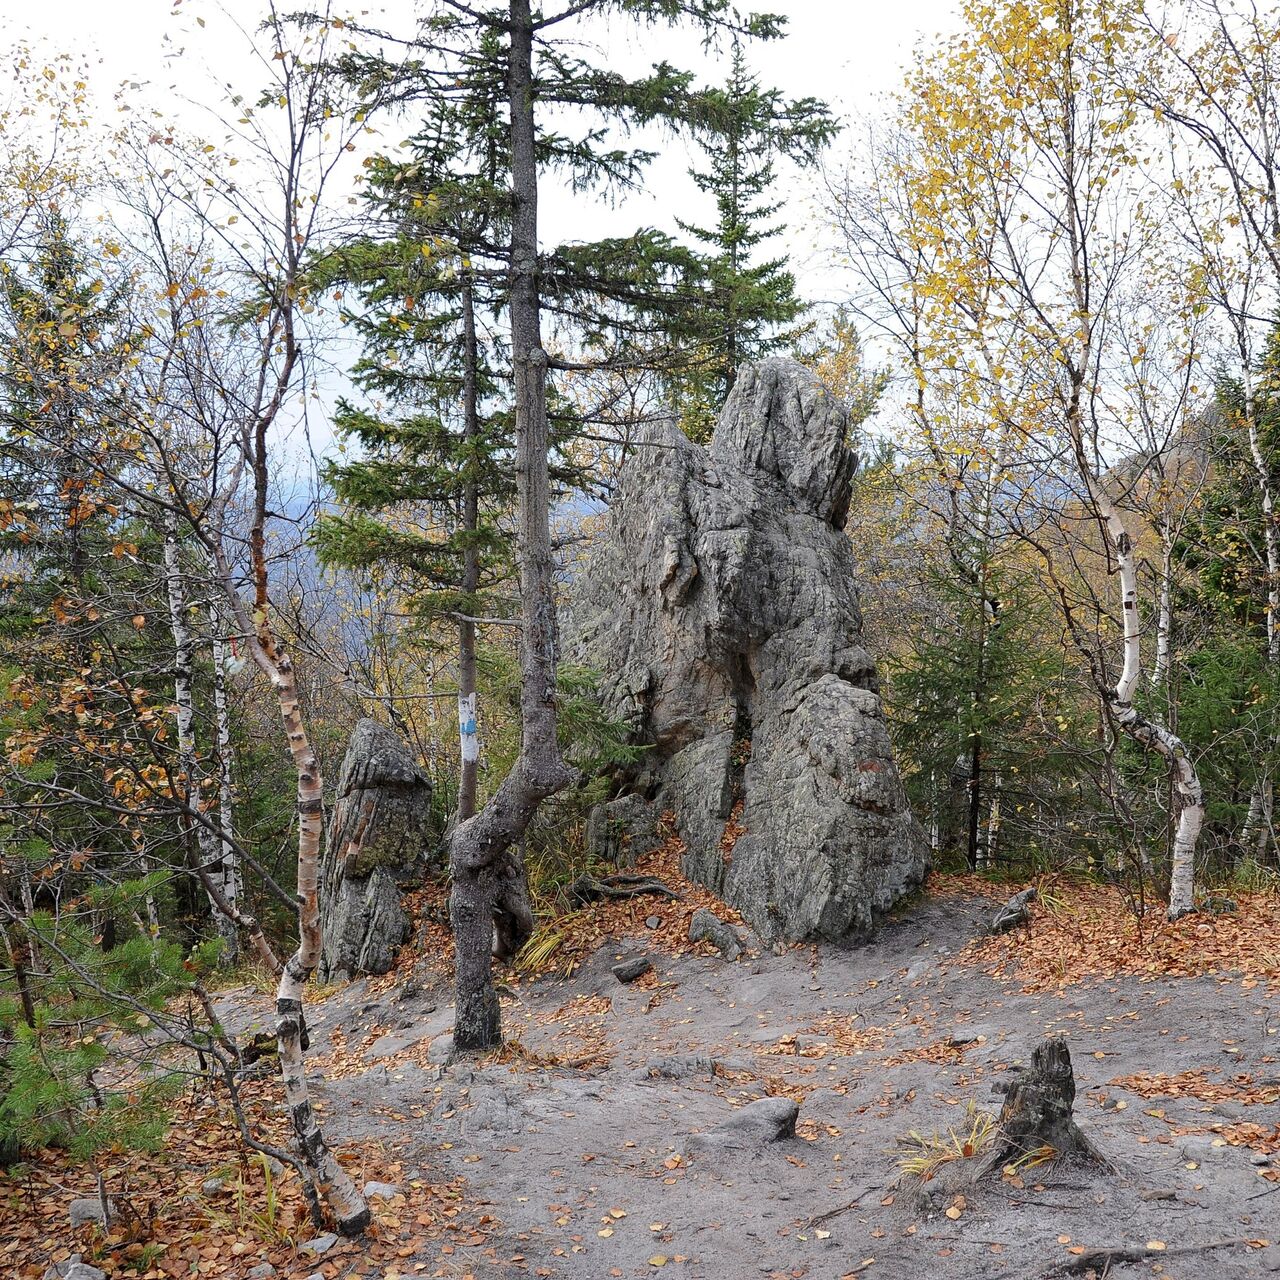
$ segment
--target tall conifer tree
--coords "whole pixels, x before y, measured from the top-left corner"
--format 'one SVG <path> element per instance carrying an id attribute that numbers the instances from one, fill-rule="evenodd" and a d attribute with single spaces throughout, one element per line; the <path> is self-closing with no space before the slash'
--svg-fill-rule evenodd
<path id="1" fill-rule="evenodd" d="M 393 68 L 378 56 L 351 55 L 345 72 L 380 90 L 391 80 L 399 100 L 444 109 L 439 119 L 449 143 L 447 173 L 402 171 L 398 184 L 424 211 L 449 205 L 438 189 L 457 191 L 468 216 L 450 220 L 450 251 L 477 285 L 483 284 L 505 324 L 514 428 L 511 461 L 516 511 L 515 556 L 519 585 L 521 751 L 512 770 L 482 808 L 453 831 L 450 854 L 458 980 L 455 1045 L 458 1050 L 486 1049 L 500 1040 L 500 1011 L 489 965 L 496 926 L 499 955 L 521 946 L 532 926 L 518 844 L 539 805 L 571 780 L 557 743 L 556 620 L 550 519 L 553 439 L 547 396 L 558 374 L 586 368 L 670 366 L 674 344 L 687 342 L 692 301 L 702 273 L 697 255 L 655 230 L 586 243 L 542 244 L 538 213 L 540 185 L 550 172 L 579 192 L 620 193 L 638 185 L 651 154 L 624 141 L 630 131 L 654 124 L 672 129 L 716 127 L 725 110 L 718 94 L 696 89 L 693 76 L 663 62 L 632 78 L 583 54 L 581 23 L 624 18 L 657 28 L 684 21 L 712 43 L 721 38 L 776 38 L 783 20 L 771 15 L 739 15 L 726 0 L 570 0 L 546 14 L 524 0 L 474 4 L 442 3 L 430 10 L 405 62 Z M 449 174 L 492 174 L 492 178 L 451 188 Z"/>
<path id="2" fill-rule="evenodd" d="M 675 378 L 673 389 L 683 427 L 696 439 L 706 439 L 742 363 L 793 347 L 806 330 L 797 323 L 804 311 L 786 256 L 760 257 L 758 250 L 784 233 L 785 225 L 775 221 L 784 204 L 773 195 L 777 174 L 774 159 L 781 154 L 801 166 L 812 163 L 837 130 L 826 104 L 812 98 L 787 101 L 778 90 L 765 88 L 748 67 L 740 39 L 734 39 L 729 76 L 723 87 L 710 92 L 706 126 L 698 138 L 706 166 L 689 171 L 698 188 L 713 198 L 717 217 L 709 227 L 681 220 L 679 224 L 705 255 L 704 300 L 688 317 L 694 360 Z"/>

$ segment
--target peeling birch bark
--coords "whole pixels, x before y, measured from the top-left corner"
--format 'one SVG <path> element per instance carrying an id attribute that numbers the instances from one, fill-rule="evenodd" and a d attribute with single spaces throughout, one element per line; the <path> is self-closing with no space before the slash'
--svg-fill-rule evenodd
<path id="1" fill-rule="evenodd" d="M 298 858 L 297 866 L 299 946 L 281 970 L 277 992 L 277 1031 L 282 1084 L 297 1143 L 320 1197 L 333 1209 L 339 1231 L 346 1235 L 360 1235 L 371 1219 L 369 1207 L 353 1181 L 329 1149 L 311 1103 L 305 1076 L 304 1055 L 306 1044 L 301 992 L 320 961 L 321 947 L 318 888 L 323 815 L 323 785 L 319 763 L 307 736 L 300 711 L 294 668 L 289 655 L 267 648 L 260 636 L 253 641 L 254 658 L 269 676 L 277 698 L 297 776 Z"/>

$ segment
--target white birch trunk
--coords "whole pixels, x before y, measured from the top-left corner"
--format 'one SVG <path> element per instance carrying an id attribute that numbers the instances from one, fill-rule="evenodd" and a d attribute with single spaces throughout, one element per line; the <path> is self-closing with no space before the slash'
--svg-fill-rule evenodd
<path id="1" fill-rule="evenodd" d="M 1102 487 L 1090 478 L 1090 489 L 1095 502 L 1106 523 L 1121 583 L 1123 631 L 1123 665 L 1110 702 L 1118 726 L 1146 749 L 1155 751 L 1167 761 L 1181 802 L 1173 848 L 1168 914 L 1171 920 L 1194 910 L 1194 875 L 1196 846 L 1204 815 L 1202 788 L 1196 770 L 1182 741 L 1166 728 L 1143 717 L 1132 704 L 1141 676 L 1140 632 L 1137 560 L 1120 512 Z"/>
<path id="2" fill-rule="evenodd" d="M 343 1235 L 359 1235 L 369 1223 L 371 1215 L 367 1203 L 349 1175 L 329 1149 L 311 1103 L 305 1075 L 305 1026 L 302 1001 L 303 988 L 320 961 L 322 942 L 319 908 L 320 847 L 323 824 L 323 783 L 318 759 L 311 747 L 300 710 L 295 672 L 290 656 L 276 648 L 264 625 L 263 634 L 251 642 L 256 663 L 268 674 L 275 692 L 297 775 L 298 844 L 297 875 L 299 946 L 281 970 L 277 990 L 277 1034 L 283 1089 L 298 1145 L 321 1198 L 331 1206 Z"/>
<path id="3" fill-rule="evenodd" d="M 1156 655 L 1150 681 L 1154 687 L 1161 688 L 1166 682 L 1169 670 L 1172 618 L 1172 535 L 1166 527 L 1161 531 L 1162 551 L 1157 610 Z"/>
<path id="4" fill-rule="evenodd" d="M 1267 580 L 1265 627 L 1267 662 L 1274 669 L 1280 662 L 1280 538 L 1277 531 L 1274 493 L 1269 469 L 1257 430 L 1256 404 L 1251 381 L 1246 377 L 1245 414 L 1249 446 L 1261 499 Z M 1264 768 L 1255 781 L 1251 794 L 1249 808 L 1241 835 L 1241 844 L 1257 861 L 1262 859 L 1273 836 L 1271 820 L 1273 783 Z M 1268 748 L 1274 746 L 1274 733 L 1267 744 Z"/>
<path id="5" fill-rule="evenodd" d="M 234 797 L 232 783 L 232 744 L 226 692 L 226 648 L 221 632 L 220 620 L 217 608 L 211 604 L 209 608 L 212 642 L 215 725 L 215 732 L 219 763 L 218 812 L 221 853 L 221 886 L 226 901 L 233 910 L 238 910 L 240 895 L 240 871 L 234 845 Z M 229 942 L 230 960 L 238 958 L 238 938 L 233 928 Z"/>
<path id="6" fill-rule="evenodd" d="M 987 838 L 985 852 L 985 860 L 988 865 L 994 865 L 996 857 L 1002 820 L 1001 800 L 1002 774 L 997 773 L 993 781 L 987 828 Z"/>
<path id="7" fill-rule="evenodd" d="M 180 783 L 183 792 L 181 799 L 190 810 L 201 810 L 200 772 L 195 740 L 193 687 L 194 649 L 187 617 L 188 606 L 182 577 L 176 517 L 168 517 L 165 524 L 163 548 L 170 624 L 174 643 L 174 691 Z M 207 892 L 213 926 L 223 943 L 222 961 L 227 964 L 237 951 L 236 924 L 219 906 L 217 894 L 226 898 L 219 841 L 208 824 L 186 813 L 181 822 L 186 831 L 194 829 L 201 868 L 213 885 Z"/>

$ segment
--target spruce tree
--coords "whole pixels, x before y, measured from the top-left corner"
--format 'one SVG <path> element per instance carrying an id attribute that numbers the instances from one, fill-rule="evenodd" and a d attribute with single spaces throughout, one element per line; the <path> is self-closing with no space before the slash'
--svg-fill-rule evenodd
<path id="1" fill-rule="evenodd" d="M 538 212 L 540 184 L 550 172 L 579 192 L 616 195 L 638 186 L 650 154 L 624 142 L 631 131 L 653 125 L 676 129 L 713 127 L 724 111 L 717 94 L 696 89 L 693 76 L 664 62 L 633 78 L 590 60 L 581 39 L 581 23 L 623 18 L 657 29 L 684 21 L 708 40 L 778 37 L 784 24 L 776 15 L 739 15 L 726 0 L 568 0 L 561 9 L 544 14 L 525 0 L 468 4 L 443 3 L 430 9 L 404 63 L 392 67 L 376 56 L 351 55 L 342 70 L 378 91 L 391 84 L 400 102 L 443 108 L 441 121 L 451 154 L 448 172 L 493 176 L 452 186 L 443 174 L 403 172 L 400 185 L 423 210 L 449 207 L 430 179 L 462 203 L 444 235 L 457 262 L 492 291 L 493 311 L 504 320 L 510 377 L 521 676 L 521 747 L 514 766 L 481 810 L 455 828 L 451 841 L 452 909 L 457 959 L 456 1050 L 488 1049 L 500 1040 L 500 1011 L 489 964 L 496 930 L 499 955 L 512 954 L 533 927 L 518 846 L 540 804 L 572 780 L 558 744 L 554 562 L 549 522 L 551 507 L 555 379 L 562 373 L 603 367 L 660 368 L 670 365 L 673 342 L 686 340 L 701 268 L 696 255 L 650 228 L 626 237 L 548 247 L 541 240 Z"/>
<path id="2" fill-rule="evenodd" d="M 346 311 L 365 348 L 352 373 L 368 404 L 340 401 L 335 426 L 360 450 L 356 458 L 331 467 L 328 475 L 341 510 L 322 519 L 315 534 L 323 558 L 334 565 L 394 572 L 424 627 L 443 618 L 457 623 L 460 757 L 457 816 L 471 818 L 476 805 L 479 755 L 475 616 L 514 613 L 511 600 L 494 596 L 512 578 L 510 548 L 497 520 L 515 494 L 510 442 L 509 382 L 501 370 L 504 354 L 497 318 L 501 308 L 502 273 L 478 269 L 471 255 L 476 241 L 502 227 L 496 149 L 482 146 L 467 154 L 465 127 L 452 109 L 436 103 L 410 146 L 410 160 L 375 158 L 370 167 L 369 197 L 382 231 L 332 255 L 324 271 L 326 284 L 342 282 L 356 288 L 360 304 Z M 491 86 L 486 84 L 476 95 L 493 128 Z"/>
<path id="3" fill-rule="evenodd" d="M 825 104 L 813 98 L 788 101 L 775 89 L 765 88 L 748 67 L 740 38 L 733 41 L 729 76 L 723 87 L 709 92 L 707 121 L 697 141 L 707 163 L 690 171 L 697 188 L 713 198 L 717 217 L 709 227 L 681 220 L 678 225 L 693 238 L 705 257 L 702 302 L 688 317 L 694 358 L 685 372 L 674 378 L 673 392 L 682 425 L 694 439 L 706 440 L 742 363 L 794 347 L 807 328 L 798 322 L 805 309 L 785 255 L 761 257 L 759 250 L 785 233 L 785 225 L 775 220 L 784 203 L 772 196 L 777 178 L 775 159 L 780 154 L 803 166 L 814 161 L 838 128 Z"/>

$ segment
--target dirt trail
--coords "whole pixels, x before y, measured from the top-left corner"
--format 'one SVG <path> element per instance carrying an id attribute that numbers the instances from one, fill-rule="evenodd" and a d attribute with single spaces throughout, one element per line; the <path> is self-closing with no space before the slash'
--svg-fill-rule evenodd
<path id="1" fill-rule="evenodd" d="M 491 1277 L 550 1276 L 573 1280 L 657 1276 L 712 1280 L 781 1276 L 834 1280 L 852 1273 L 880 1280 L 1047 1276 L 1081 1246 L 1167 1244 L 1169 1250 L 1229 1238 L 1270 1241 L 1271 1248 L 1240 1246 L 1113 1266 L 1109 1276 L 1238 1277 L 1280 1274 L 1280 1190 L 1259 1176 L 1265 1156 L 1238 1144 L 1240 1123 L 1275 1127 L 1279 1108 L 1229 1084 L 1236 1077 L 1268 1082 L 1280 1075 L 1275 983 L 1242 986 L 1239 976 L 1091 981 L 1035 995 L 956 959 L 990 914 L 987 900 L 927 899 L 861 950 L 803 949 L 736 962 L 648 952 L 656 970 L 640 984 L 623 987 L 609 971 L 617 959 L 645 953 L 643 936 L 608 945 L 569 979 L 535 982 L 504 1003 L 507 1026 L 525 1051 L 482 1067 L 439 1064 L 452 1014 L 443 997 L 410 989 L 372 997 L 360 982 L 311 1007 L 317 1085 L 334 1140 L 380 1138 L 408 1165 L 467 1179 L 474 1204 L 500 1224 L 482 1245 L 422 1256 L 426 1275 Z M 957 1218 L 885 1201 L 896 1172 L 893 1143 L 912 1129 L 929 1133 L 962 1121 L 966 1102 L 998 1110 L 993 1088 L 1049 1032 L 1069 1039 L 1079 1087 L 1076 1114 L 1088 1134 L 1121 1169 L 1120 1178 L 1083 1170 L 1029 1170 L 1020 1189 L 1003 1181 L 971 1196 Z M 714 1126 L 745 1101 L 780 1092 L 801 1101 L 798 1137 L 752 1151 L 684 1153 L 688 1135 Z M 1149 1097 L 1109 1083 L 1119 1077 L 1203 1071 L 1199 1096 Z M 582 1065 L 539 1066 L 552 1057 Z"/>

